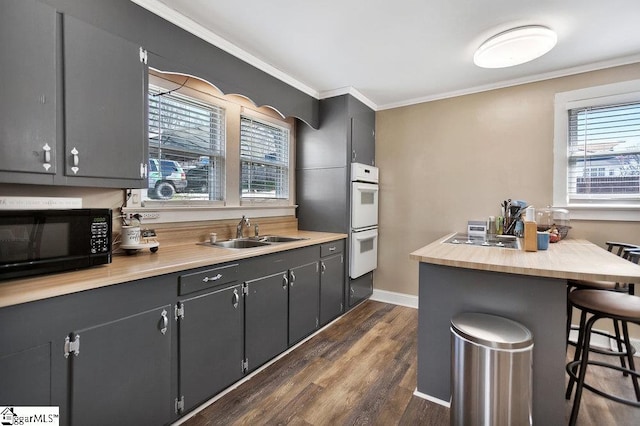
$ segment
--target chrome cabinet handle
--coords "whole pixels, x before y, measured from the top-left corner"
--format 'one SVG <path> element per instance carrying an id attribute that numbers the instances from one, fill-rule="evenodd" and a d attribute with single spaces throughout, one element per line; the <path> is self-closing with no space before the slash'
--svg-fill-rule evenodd
<path id="1" fill-rule="evenodd" d="M 206 283 L 206 282 L 211 281 L 216 281 L 222 278 L 224 276 L 221 274 L 217 274 L 216 276 L 210 277 L 206 277 L 201 280 Z"/>
<path id="2" fill-rule="evenodd" d="M 286 272 L 283 276 L 283 289 L 287 289 L 289 282 Z"/>
<path id="3" fill-rule="evenodd" d="M 321 272 L 324 274 L 326 270 L 326 266 L 324 262 L 321 262 Z"/>
<path id="4" fill-rule="evenodd" d="M 44 155 L 44 159 L 43 166 L 46 171 L 50 170 L 51 164 L 51 148 L 48 144 L 47 142 L 43 147 Z"/>
<path id="5" fill-rule="evenodd" d="M 161 314 L 161 326 L 160 331 L 163 335 L 167 333 L 168 327 L 169 322 L 166 309 L 165 311 L 164 309 Z"/>
<path id="6" fill-rule="evenodd" d="M 233 296 L 233 307 L 237 309 L 239 304 L 239 294 L 237 290 L 238 289 L 234 289 Z"/>
<path id="7" fill-rule="evenodd" d="M 292 288 L 296 279 L 295 275 L 293 271 L 294 270 L 290 271 L 291 277 L 290 285 Z"/>
<path id="8" fill-rule="evenodd" d="M 330 246 L 329 251 L 332 252 L 336 250 L 336 247 L 334 246 L 332 247 L 331 248 Z"/>
<path id="9" fill-rule="evenodd" d="M 357 157 L 356 151 L 354 150 L 352 150 L 352 161 L 355 161 Z"/>
<path id="10" fill-rule="evenodd" d="M 79 151 L 78 151 L 75 146 L 70 152 L 72 156 L 72 161 L 73 167 L 72 165 L 71 169 L 76 175 L 79 170 Z"/>

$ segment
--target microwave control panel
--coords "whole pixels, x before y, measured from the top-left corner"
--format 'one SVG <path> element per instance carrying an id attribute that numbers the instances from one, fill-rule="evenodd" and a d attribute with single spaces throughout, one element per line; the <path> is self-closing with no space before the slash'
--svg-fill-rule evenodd
<path id="1" fill-rule="evenodd" d="M 109 224 L 106 218 L 102 217 L 94 217 L 91 226 L 91 254 L 105 253 L 109 252 L 110 245 L 109 230 Z"/>

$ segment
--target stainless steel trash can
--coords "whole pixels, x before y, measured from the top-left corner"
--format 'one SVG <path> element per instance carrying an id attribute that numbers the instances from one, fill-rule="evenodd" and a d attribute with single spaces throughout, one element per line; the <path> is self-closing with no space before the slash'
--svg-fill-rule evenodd
<path id="1" fill-rule="evenodd" d="M 450 412 L 451 425 L 506 425 L 511 426 L 532 424 L 532 361 L 533 339 L 532 333 L 524 326 L 512 320 L 497 316 L 479 313 L 462 313 L 451 319 L 451 338 L 452 352 L 451 375 L 451 390 L 452 394 Z"/>

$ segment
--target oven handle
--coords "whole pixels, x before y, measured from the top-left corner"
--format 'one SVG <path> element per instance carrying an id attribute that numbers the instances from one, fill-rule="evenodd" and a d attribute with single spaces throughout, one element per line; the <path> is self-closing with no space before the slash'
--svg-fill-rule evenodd
<path id="1" fill-rule="evenodd" d="M 355 190 L 362 192 L 378 192 L 380 186 L 376 184 L 366 183 L 355 182 L 354 185 Z"/>
<path id="2" fill-rule="evenodd" d="M 365 232 L 357 233 L 353 233 L 352 235 L 355 240 L 360 241 L 368 240 L 373 239 L 378 237 L 378 235 L 377 231 L 372 232 L 374 233 L 367 231 L 363 231 Z"/>

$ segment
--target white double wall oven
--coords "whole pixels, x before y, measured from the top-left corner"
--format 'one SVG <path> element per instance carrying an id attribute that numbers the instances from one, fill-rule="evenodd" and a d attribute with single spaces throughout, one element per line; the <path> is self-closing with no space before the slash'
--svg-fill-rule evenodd
<path id="1" fill-rule="evenodd" d="M 377 167 L 352 162 L 351 169 L 351 212 L 350 235 L 350 260 L 349 275 L 353 280 L 377 268 L 378 220 L 378 196 L 379 192 L 378 183 L 379 172 Z"/>

